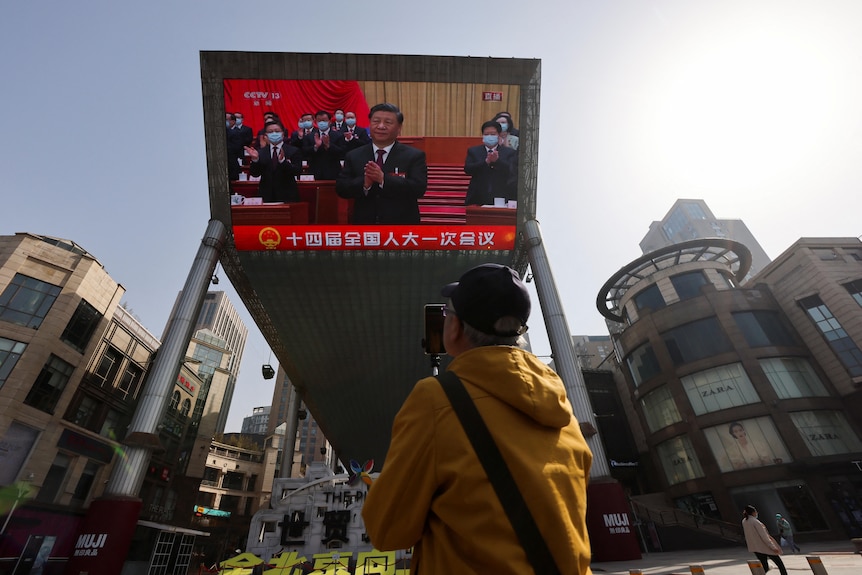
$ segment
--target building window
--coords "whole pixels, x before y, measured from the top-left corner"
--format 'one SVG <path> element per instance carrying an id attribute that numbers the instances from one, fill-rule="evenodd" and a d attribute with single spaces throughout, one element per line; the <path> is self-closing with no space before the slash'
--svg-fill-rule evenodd
<path id="1" fill-rule="evenodd" d="M 171 397 L 170 410 L 174 411 L 178 409 L 181 396 L 179 390 L 174 390 Z"/>
<path id="2" fill-rule="evenodd" d="M 831 248 L 812 248 L 813 254 L 821 260 L 824 261 L 830 261 L 838 259 L 837 253 Z"/>
<path id="3" fill-rule="evenodd" d="M 258 476 L 254 474 L 252 474 L 249 478 L 247 486 L 247 491 L 255 491 Z"/>
<path id="4" fill-rule="evenodd" d="M 817 456 L 823 456 L 857 452 L 862 451 L 862 442 L 849 425 L 844 414 L 838 411 L 807 411 L 790 413 L 791 419 L 804 440 L 812 455 Z"/>
<path id="5" fill-rule="evenodd" d="M 203 480 L 212 486 L 218 486 L 219 470 L 211 467 L 205 467 L 204 473 Z M 216 460 L 213 460 L 213 464 L 215 464 Z"/>
<path id="6" fill-rule="evenodd" d="M 715 317 L 711 317 L 689 323 L 670 330 L 662 335 L 670 355 L 675 365 L 680 365 L 731 351 L 733 349 L 730 341 L 724 333 Z"/>
<path id="7" fill-rule="evenodd" d="M 174 545 L 174 541 L 178 534 L 172 532 L 160 531 L 158 537 L 158 539 L 153 550 L 150 568 L 150 573 L 167 573 L 169 569 L 170 559 Z"/>
<path id="8" fill-rule="evenodd" d="M 117 388 L 121 394 L 125 397 L 130 395 L 134 397 L 143 374 L 143 369 L 132 362 L 128 362 L 125 367 Z"/>
<path id="9" fill-rule="evenodd" d="M 92 397 L 85 395 L 81 397 L 77 407 L 71 415 L 66 418 L 79 426 L 89 429 L 95 414 L 100 404 Z"/>
<path id="10" fill-rule="evenodd" d="M 800 305 L 805 309 L 809 316 L 824 336 L 829 345 L 849 372 L 852 377 L 862 376 L 862 352 L 845 331 L 838 320 L 834 317 L 829 309 L 822 301 L 819 296 L 815 295 L 800 300 Z"/>
<path id="11" fill-rule="evenodd" d="M 634 296 L 634 301 L 638 310 L 644 310 L 649 309 L 654 311 L 665 307 L 666 304 L 657 284 L 653 284 L 641 291 Z"/>
<path id="12" fill-rule="evenodd" d="M 26 344 L 13 340 L 0 337 L 0 388 L 2 388 L 6 380 L 23 352 L 26 348 Z"/>
<path id="13" fill-rule="evenodd" d="M 39 435 L 40 431 L 34 428 L 13 421 L 0 440 L 0 485 L 9 485 L 15 482 Z"/>
<path id="14" fill-rule="evenodd" d="M 658 361 L 652 348 L 649 343 L 645 343 L 632 352 L 626 359 L 628 367 L 636 387 L 652 377 L 660 373 L 660 369 Z"/>
<path id="15" fill-rule="evenodd" d="M 680 300 L 687 300 L 701 295 L 701 287 L 708 283 L 703 273 L 699 270 L 672 276 L 670 279 Z"/>
<path id="16" fill-rule="evenodd" d="M 845 253 L 851 258 L 856 261 L 862 261 L 862 248 L 844 248 Z"/>
<path id="17" fill-rule="evenodd" d="M 122 417 L 121 413 L 113 409 L 109 409 L 101 426 L 98 435 L 111 439 L 119 441 L 124 437 L 124 430 L 120 430 L 120 424 Z"/>
<path id="18" fill-rule="evenodd" d="M 696 415 L 713 412 L 737 406 L 746 405 L 759 402 L 760 398 L 741 364 L 735 363 L 705 370 L 682 377 L 681 381 L 689 400 Z"/>
<path id="19" fill-rule="evenodd" d="M 56 356 L 52 355 L 43 367 L 40 373 L 25 399 L 25 403 L 43 411 L 53 414 L 54 409 L 75 368 L 71 365 Z"/>
<path id="20" fill-rule="evenodd" d="M 106 346 L 104 352 L 94 373 L 97 385 L 104 387 L 112 387 L 117 376 L 123 357 L 122 353 L 112 346 Z"/>
<path id="21" fill-rule="evenodd" d="M 191 410 L 191 403 L 190 399 L 187 398 L 182 402 L 182 406 L 180 410 L 180 415 L 187 417 L 189 414 Z"/>
<path id="22" fill-rule="evenodd" d="M 745 312 L 737 312 L 732 314 L 737 326 L 742 332 L 747 344 L 751 347 L 778 346 L 792 346 L 797 344 L 796 338 L 786 326 L 777 312 L 767 311 L 749 311 Z"/>
<path id="23" fill-rule="evenodd" d="M 681 417 L 670 391 L 667 386 L 663 386 L 647 394 L 640 400 L 648 426 L 651 432 L 657 431 L 674 423 L 681 421 Z"/>
<path id="24" fill-rule="evenodd" d="M 778 358 L 765 358 L 759 360 L 760 365 L 776 393 L 781 399 L 818 396 L 828 396 L 829 394 L 809 363 L 806 359 L 794 357 L 782 357 Z"/>
<path id="25" fill-rule="evenodd" d="M 16 274 L 0 296 L 0 319 L 31 328 L 38 329 L 60 292 L 62 288 L 22 274 Z"/>
<path id="26" fill-rule="evenodd" d="M 35 498 L 37 501 L 49 503 L 53 503 L 65 483 L 67 472 L 70 466 L 71 459 L 68 455 L 58 452 Z"/>
<path id="27" fill-rule="evenodd" d="M 83 353 L 98 325 L 102 318 L 102 314 L 86 301 L 82 299 L 73 315 L 61 336 L 61 340 L 68 344 L 78 351 Z"/>
<path id="28" fill-rule="evenodd" d="M 726 472 L 770 465 L 774 465 L 791 462 L 792 458 L 783 443 L 770 417 L 761 417 L 728 423 L 704 429 L 703 433 L 722 472 Z"/>
<path id="29" fill-rule="evenodd" d="M 677 241 L 675 236 L 685 230 L 689 234 L 683 239 L 690 239 L 695 236 L 689 222 L 692 220 L 706 220 L 706 215 L 699 204 L 689 203 L 684 203 L 678 205 L 672 212 L 662 227 L 668 240 L 673 241 Z"/>
<path id="30" fill-rule="evenodd" d="M 703 476 L 704 474 L 695 452 L 688 437 L 684 436 L 678 436 L 657 445 L 656 451 L 659 458 L 669 485 L 672 485 Z"/>
<path id="31" fill-rule="evenodd" d="M 239 496 L 229 495 L 222 495 L 219 506 L 219 509 L 223 511 L 227 511 L 233 514 L 238 512 L 240 502 L 241 498 Z"/>
<path id="32" fill-rule="evenodd" d="M 232 471 L 228 471 L 224 476 L 222 483 L 222 488 L 227 489 L 238 490 L 242 490 L 243 486 L 244 474 Z"/>
<path id="33" fill-rule="evenodd" d="M 86 502 L 97 475 L 102 466 L 98 463 L 93 461 L 88 461 L 79 479 L 71 500 L 72 505 L 77 506 L 83 506 Z"/>
<path id="34" fill-rule="evenodd" d="M 858 304 L 862 307 L 862 280 L 855 280 L 853 281 L 843 285 Z"/>

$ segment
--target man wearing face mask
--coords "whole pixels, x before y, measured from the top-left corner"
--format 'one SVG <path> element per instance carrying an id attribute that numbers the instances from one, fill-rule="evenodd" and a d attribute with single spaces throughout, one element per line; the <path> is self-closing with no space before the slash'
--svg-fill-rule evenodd
<path id="1" fill-rule="evenodd" d="M 252 129 L 244 124 L 244 116 L 240 113 L 235 113 L 235 125 L 234 129 L 238 131 L 240 135 L 239 139 L 241 142 L 243 147 L 252 145 L 254 138 L 254 134 Z"/>
<path id="2" fill-rule="evenodd" d="M 337 131 L 343 131 L 345 116 L 343 109 L 336 109 L 334 116 L 334 120 L 331 127 Z"/>
<path id="3" fill-rule="evenodd" d="M 234 121 L 233 126 L 228 125 L 228 150 L 230 158 L 229 163 L 229 170 L 233 171 L 230 180 L 238 179 L 240 170 L 239 166 L 244 157 L 244 147 L 253 145 L 254 139 L 254 134 L 251 128 L 243 124 L 244 116 L 240 113 L 232 114 Z"/>
<path id="4" fill-rule="evenodd" d="M 344 147 L 345 143 L 343 134 L 339 131 L 332 129 L 330 122 L 331 118 L 329 112 L 320 110 L 315 115 L 316 124 L 312 131 L 303 140 L 303 152 L 308 161 L 309 168 L 315 180 L 336 180 L 341 169 L 340 161 L 344 158 L 345 151 Z"/>
<path id="5" fill-rule="evenodd" d="M 265 132 L 266 130 L 266 125 L 270 122 L 281 122 L 279 117 L 274 111 L 267 111 L 263 113 L 263 127 L 258 132 L 252 146 L 258 149 L 265 147 L 268 143 Z"/>
<path id="6" fill-rule="evenodd" d="M 313 126 L 313 113 L 303 113 L 298 122 L 298 129 L 291 133 L 289 144 L 302 150 L 302 143 L 305 136 L 311 133 Z"/>
<path id="7" fill-rule="evenodd" d="M 302 158 L 300 150 L 284 142 L 284 128 L 280 122 L 269 121 L 263 129 L 268 143 L 259 150 L 249 146 L 245 148 L 250 160 L 250 175 L 255 176 L 260 176 L 259 189 L 263 202 L 296 202 L 300 199 L 296 178 L 302 171 Z"/>
<path id="8" fill-rule="evenodd" d="M 230 182 L 238 179 L 240 171 L 239 163 L 236 159 L 242 157 L 243 145 L 239 140 L 239 133 L 236 129 L 236 121 L 235 114 L 230 113 L 226 113 L 226 142 L 228 166 L 228 174 Z"/>
<path id="9" fill-rule="evenodd" d="M 468 148 L 467 155 L 464 166 L 465 173 L 471 176 L 464 205 L 489 205 L 494 203 L 494 198 L 504 198 L 508 200 L 517 200 L 517 184 L 518 156 L 516 151 L 500 145 L 499 137 L 502 130 L 499 123 L 492 120 L 482 124 L 483 144 Z"/>
<path id="10" fill-rule="evenodd" d="M 354 112 L 346 112 L 345 116 L 345 120 L 340 131 L 344 134 L 346 152 L 358 148 L 371 142 L 370 138 L 366 129 L 357 126 L 356 116 Z"/>

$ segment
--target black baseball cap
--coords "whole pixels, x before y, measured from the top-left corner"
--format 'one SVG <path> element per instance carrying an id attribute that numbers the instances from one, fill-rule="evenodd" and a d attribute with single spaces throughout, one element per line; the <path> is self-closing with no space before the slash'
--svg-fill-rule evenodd
<path id="1" fill-rule="evenodd" d="M 500 264 L 483 264 L 468 271 L 456 282 L 446 285 L 441 291 L 441 295 L 451 299 L 456 314 L 464 322 L 486 334 L 508 337 L 519 335 L 526 331 L 526 325 L 531 309 L 530 297 L 525 285 L 520 279 L 516 271 Z M 521 328 L 514 332 L 500 333 L 493 326 L 499 319 L 510 315 L 520 320 Z"/>

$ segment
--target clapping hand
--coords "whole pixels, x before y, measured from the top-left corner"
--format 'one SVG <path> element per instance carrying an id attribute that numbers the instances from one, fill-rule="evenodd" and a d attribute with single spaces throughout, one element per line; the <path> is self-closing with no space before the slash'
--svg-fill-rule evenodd
<path id="1" fill-rule="evenodd" d="M 366 163 L 364 171 L 364 187 L 366 188 L 370 187 L 374 183 L 383 184 L 384 176 L 383 172 L 379 165 L 373 160 Z"/>

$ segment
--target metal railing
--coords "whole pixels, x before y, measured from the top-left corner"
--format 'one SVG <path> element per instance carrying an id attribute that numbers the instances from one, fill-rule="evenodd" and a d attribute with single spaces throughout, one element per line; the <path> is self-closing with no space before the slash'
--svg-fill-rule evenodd
<path id="1" fill-rule="evenodd" d="M 649 506 L 635 500 L 631 500 L 632 509 L 635 515 L 642 520 L 648 520 L 660 525 L 669 526 L 679 526 L 718 536 L 729 541 L 744 542 L 744 536 L 740 525 L 698 515 L 679 509 L 670 507 L 660 508 Z"/>

